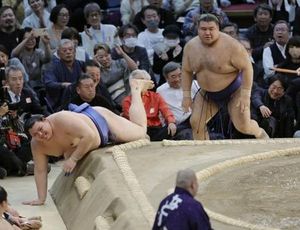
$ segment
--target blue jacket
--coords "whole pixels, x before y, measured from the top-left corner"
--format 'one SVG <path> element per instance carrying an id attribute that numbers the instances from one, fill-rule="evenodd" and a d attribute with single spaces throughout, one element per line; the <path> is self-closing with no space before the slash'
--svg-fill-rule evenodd
<path id="1" fill-rule="evenodd" d="M 182 188 L 176 187 L 174 193 L 166 197 L 160 204 L 156 215 L 154 224 L 152 229 L 155 230 L 208 230 L 212 230 L 210 223 L 209 218 L 202 206 L 201 203 L 194 199 L 190 193 L 186 190 Z"/>
<path id="2" fill-rule="evenodd" d="M 80 76 L 83 71 L 84 73 L 84 63 L 80 61 L 76 60 L 74 62 L 72 71 L 70 71 L 66 65 L 58 58 L 54 58 L 49 68 L 44 71 L 43 79 L 46 89 L 46 96 L 49 103 L 53 110 L 59 108 L 66 97 L 69 97 L 72 92 L 72 85 L 67 88 L 63 87 L 62 84 L 64 82 L 69 82 L 74 85 Z"/>

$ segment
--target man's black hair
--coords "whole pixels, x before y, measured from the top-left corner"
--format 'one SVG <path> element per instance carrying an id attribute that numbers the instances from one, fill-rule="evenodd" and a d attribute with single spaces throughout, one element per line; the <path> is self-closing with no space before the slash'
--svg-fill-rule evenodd
<path id="1" fill-rule="evenodd" d="M 34 115 L 29 118 L 25 121 L 24 128 L 24 132 L 27 134 L 29 134 L 29 130 L 33 127 L 36 122 L 39 122 L 44 120 L 45 119 L 44 115 L 38 114 L 39 115 Z"/>
<path id="2" fill-rule="evenodd" d="M 141 11 L 141 16 L 144 20 L 145 18 L 145 11 L 151 9 L 149 10 L 153 10 L 157 12 L 158 16 L 160 15 L 159 9 L 155 6 L 151 5 L 150 5 L 143 7 Z"/>
<path id="3" fill-rule="evenodd" d="M 298 35 L 291 37 L 288 41 L 286 45 L 286 49 L 285 52 L 286 58 L 287 60 L 291 60 L 292 58 L 289 52 L 289 48 L 292 47 L 300 47 L 300 36 Z"/>
<path id="4" fill-rule="evenodd" d="M 281 84 L 285 91 L 287 89 L 288 85 L 288 84 L 285 79 L 285 76 L 279 73 L 278 73 L 276 74 L 270 78 L 269 82 L 269 86 L 270 85 L 276 81 L 278 80 Z"/>
<path id="5" fill-rule="evenodd" d="M 273 11 L 271 7 L 267 4 L 265 3 L 261 3 L 263 4 L 260 4 L 257 6 L 256 7 L 254 10 L 254 17 L 256 17 L 258 12 L 260 9 L 263 10 L 267 11 L 269 12 L 271 17 L 273 17 Z"/>

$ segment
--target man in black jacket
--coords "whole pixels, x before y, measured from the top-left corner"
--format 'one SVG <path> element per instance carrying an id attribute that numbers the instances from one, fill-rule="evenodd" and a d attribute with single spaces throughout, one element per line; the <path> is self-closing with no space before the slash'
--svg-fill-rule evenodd
<path id="1" fill-rule="evenodd" d="M 112 105 L 106 98 L 101 95 L 96 93 L 96 85 L 92 78 L 89 74 L 82 74 L 79 79 L 76 85 L 76 95 L 72 98 L 71 103 L 78 105 L 80 105 L 86 102 L 87 103 L 92 106 L 100 106 L 108 109 L 112 111 L 112 112 L 116 112 Z"/>
<path id="2" fill-rule="evenodd" d="M 293 137 L 294 127 L 295 112 L 294 112 L 292 99 L 285 93 L 286 84 L 279 75 L 275 75 L 270 81 L 271 83 L 268 89 L 258 89 L 254 90 L 251 100 L 252 102 L 252 118 L 258 122 L 259 126 L 265 129 L 265 130 L 271 138 Z"/>
<path id="3" fill-rule="evenodd" d="M 6 79 L 8 90 L 6 94 L 6 98 L 8 102 L 10 112 L 15 115 L 22 115 L 23 113 L 38 114 L 42 114 L 47 115 L 49 114 L 41 105 L 36 95 L 32 89 L 28 88 L 24 88 L 24 75 L 22 71 L 19 67 L 15 66 L 9 66 L 6 71 Z"/>
<path id="4" fill-rule="evenodd" d="M 273 39 L 273 26 L 271 23 L 273 14 L 272 13 L 272 9 L 269 5 L 265 4 L 260 4 L 255 8 L 254 13 L 254 18 L 255 24 L 248 28 L 247 33 L 246 31 L 246 36 L 249 40 L 253 49 L 253 54 L 252 52 L 253 57 L 256 62 L 257 62 L 263 59 L 262 58 L 263 49 L 272 43 L 270 43 Z"/>

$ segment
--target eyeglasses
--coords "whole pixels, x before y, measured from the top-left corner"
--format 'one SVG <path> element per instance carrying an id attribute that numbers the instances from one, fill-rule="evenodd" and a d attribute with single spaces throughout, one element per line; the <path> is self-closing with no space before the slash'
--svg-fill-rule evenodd
<path id="1" fill-rule="evenodd" d="M 66 13 L 62 13 L 58 14 L 58 17 L 69 17 L 70 15 Z"/>
<path id="2" fill-rule="evenodd" d="M 284 88 L 280 86 L 272 85 L 271 83 L 270 88 L 270 89 L 275 90 L 280 93 L 283 92 L 284 92 Z"/>

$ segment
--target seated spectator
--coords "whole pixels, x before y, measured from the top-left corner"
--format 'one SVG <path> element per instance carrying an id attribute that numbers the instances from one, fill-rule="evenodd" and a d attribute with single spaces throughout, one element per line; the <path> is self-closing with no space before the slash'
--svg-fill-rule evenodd
<path id="1" fill-rule="evenodd" d="M 9 59 L 10 54 L 9 53 L 5 46 L 4 46 L 0 44 L 0 66 L 8 67 L 13 65 L 19 67 L 22 71 L 24 75 L 24 81 L 27 83 L 29 81 L 29 77 L 25 69 L 23 64 L 22 64 L 18 58 L 13 58 Z"/>
<path id="2" fill-rule="evenodd" d="M 275 23 L 274 27 L 273 36 L 275 40 L 275 42 L 271 45 L 263 49 L 263 57 L 262 62 L 263 60 L 264 76 L 264 80 L 267 82 L 275 73 L 273 69 L 272 71 L 272 68 L 278 66 L 276 65 L 284 61 L 286 57 L 285 54 L 286 45 L 289 39 L 289 26 L 287 22 L 282 20 Z"/>
<path id="3" fill-rule="evenodd" d="M 190 169 L 186 169 L 178 171 L 176 179 L 176 186 L 174 192 L 162 200 L 158 208 L 152 230 L 171 229 L 178 229 L 182 230 L 185 229 L 212 230 L 209 218 L 203 207 L 199 201 L 194 198 L 197 194 L 198 190 L 198 183 L 196 175 L 194 171 Z"/>
<path id="4" fill-rule="evenodd" d="M 162 6 L 163 8 L 172 12 L 174 12 L 175 16 L 177 17 L 181 16 L 185 16 L 189 11 L 197 7 L 199 7 L 199 0 L 184 0 L 186 1 L 180 0 L 163 0 L 163 4 Z"/>
<path id="5" fill-rule="evenodd" d="M 220 22 L 220 27 L 224 24 L 229 22 L 229 20 L 226 14 L 219 8 L 215 6 L 214 5 L 214 0 L 200 0 L 200 6 L 192 10 L 185 16 L 184 21 L 183 27 L 183 31 L 185 38 L 186 41 L 190 40 L 193 37 L 197 35 L 197 30 L 198 26 L 197 24 L 197 20 L 200 15 L 209 13 L 213 14 L 217 16 Z"/>
<path id="6" fill-rule="evenodd" d="M 22 26 L 23 28 L 27 27 L 36 28 L 45 28 L 50 26 L 50 19 L 49 21 L 50 14 L 45 8 L 45 0 L 28 0 L 29 5 L 32 10 L 32 13 L 26 17 L 23 21 Z"/>
<path id="7" fill-rule="evenodd" d="M 269 7 L 270 6 L 273 10 L 273 22 L 275 22 L 279 20 L 283 20 L 290 23 L 293 23 L 295 18 L 296 9 L 300 6 L 300 2 L 298 1 L 284 1 L 272 0 L 268 0 Z M 295 22 L 297 22 L 296 19 Z"/>
<path id="8" fill-rule="evenodd" d="M 45 33 L 40 37 L 30 28 L 24 28 L 25 31 L 22 42 L 13 50 L 11 56 L 16 57 L 22 62 L 26 71 L 29 75 L 29 85 L 34 89 L 37 87 L 43 87 L 41 79 L 42 66 L 45 64 L 50 62 L 51 60 L 50 39 L 47 33 Z M 44 50 L 37 48 L 37 45 L 40 38 L 44 46 Z"/>
<path id="9" fill-rule="evenodd" d="M 78 105 L 80 105 L 86 102 L 87 103 L 92 106 L 99 106 L 104 107 L 114 112 L 114 109 L 112 105 L 102 96 L 98 94 L 96 94 L 96 85 L 91 76 L 87 74 L 82 74 L 79 78 L 76 84 L 76 93 L 72 98 L 70 102 L 70 103 Z"/>
<path id="10" fill-rule="evenodd" d="M 224 33 L 225 33 L 234 38 L 237 39 L 239 38 L 239 29 L 237 24 L 232 22 L 229 22 L 224 24 L 223 23 L 221 31 Z"/>
<path id="11" fill-rule="evenodd" d="M 13 226 L 6 220 L 4 218 L 5 213 L 8 209 L 7 193 L 5 189 L 4 188 L 0 186 L 0 213 L 2 220 L 0 222 L 0 229 L 11 230 L 22 230 L 17 226 L 15 225 Z"/>
<path id="12" fill-rule="evenodd" d="M 117 35 L 117 30 L 115 26 L 114 25 L 106 24 L 102 24 L 101 21 L 101 10 L 98 4 L 96 3 L 90 3 L 85 6 L 84 11 L 84 15 L 87 22 L 90 26 L 90 28 L 81 33 L 82 43 L 83 46 L 86 50 L 90 57 L 93 57 L 94 53 L 93 52 L 94 46 L 97 44 L 102 43 L 106 44 L 111 48 L 116 45 L 120 45 L 119 39 Z"/>
<path id="13" fill-rule="evenodd" d="M 8 6 L 12 7 L 13 10 L 15 14 L 16 18 L 18 22 L 22 22 L 24 19 L 24 9 L 23 4 L 21 0 L 1 0 L 2 4 L 0 4 L 0 7 L 4 6 Z"/>
<path id="14" fill-rule="evenodd" d="M 18 103 L 15 110 L 16 114 L 21 115 L 24 113 L 33 114 L 40 114 L 49 115 L 49 114 L 41 105 L 34 92 L 28 88 L 24 88 L 24 75 L 21 68 L 20 68 L 16 66 L 11 66 L 6 69 L 6 78 L 7 86 L 9 87 L 8 90 L 6 97 L 8 102 L 11 103 Z"/>
<path id="15" fill-rule="evenodd" d="M 26 174 L 26 165 L 27 161 L 24 162 L 20 159 L 24 159 L 24 155 L 19 155 L 23 158 L 19 158 L 17 154 L 18 152 L 15 153 L 14 151 L 16 148 L 20 148 L 20 139 L 15 132 L 15 136 L 7 126 L 7 124 L 12 124 L 16 126 L 18 125 L 21 127 L 22 125 L 20 120 L 16 115 L 14 119 L 12 116 L 15 112 L 9 110 L 8 105 L 1 100 L 2 105 L 0 107 L 0 146 L 0 179 L 4 179 L 5 177 L 10 175 L 23 176 Z M 9 143 L 10 139 L 8 138 L 11 136 L 15 142 L 14 146 Z M 11 147 L 12 151 L 8 148 Z"/>
<path id="16" fill-rule="evenodd" d="M 44 8 L 50 13 L 52 9 L 56 6 L 56 0 L 44 0 Z M 24 13 L 26 17 L 33 13 L 31 6 L 30 7 L 30 2 L 27 0 L 23 0 L 23 3 Z M 16 1 L 21 1 L 19 0 L 18 0 Z"/>
<path id="17" fill-rule="evenodd" d="M 53 58 L 53 59 L 49 67 L 44 71 L 43 76 L 43 80 L 45 85 L 46 91 L 46 98 L 48 102 L 49 110 L 56 111 L 61 105 L 64 100 L 68 97 L 70 97 L 74 89 L 72 87 L 77 81 L 82 72 L 84 72 L 84 63 L 75 59 L 75 46 L 72 40 L 66 39 L 62 39 L 60 42 L 57 53 L 59 58 Z"/>
<path id="18" fill-rule="evenodd" d="M 33 229 L 37 230 L 41 228 L 42 224 L 41 222 L 41 218 L 39 217 L 26 218 L 21 216 L 20 215 L 17 211 L 11 208 L 8 204 L 7 195 L 8 197 L 6 190 L 2 187 L 0 185 L 0 213 L 2 220 L 0 220 L 0 229 L 11 230 L 28 230 Z"/>
<path id="19" fill-rule="evenodd" d="M 277 67 L 280 68 L 299 71 L 300 67 L 300 36 L 294 36 L 289 39 L 289 40 L 286 46 L 285 54 L 286 58 L 283 62 L 278 64 Z M 288 85 L 286 92 L 292 99 L 293 100 L 297 116 L 296 119 L 296 128 L 300 130 L 300 85 L 299 72 L 298 74 L 294 73 L 284 73 L 283 75 Z"/>
<path id="20" fill-rule="evenodd" d="M 121 19 L 123 25 L 125 25 L 133 22 L 135 15 L 139 12 L 140 12 L 143 7 L 149 5 L 148 1 L 146 0 L 122 0 L 121 3 L 120 7 Z"/>
<path id="21" fill-rule="evenodd" d="M 271 138 L 277 138 L 292 137 L 294 132 L 294 125 L 295 113 L 293 108 L 293 104 L 292 100 L 285 92 L 287 86 L 283 79 L 278 75 L 273 76 L 270 81 L 271 84 L 268 89 L 255 90 L 252 96 L 251 101 L 253 106 L 252 111 L 252 116 L 258 123 L 258 125 L 264 129 Z"/>
<path id="22" fill-rule="evenodd" d="M 121 47 L 116 48 L 118 53 L 123 56 L 123 59 L 116 60 L 112 60 L 111 55 L 111 51 L 108 45 L 104 44 L 97 44 L 94 49 L 94 59 L 95 63 L 97 63 L 100 68 L 102 81 L 108 90 L 114 102 L 120 106 L 121 106 L 124 97 L 128 95 L 129 91 L 129 83 L 128 78 L 131 71 L 138 69 L 136 63 L 123 51 Z"/>
<path id="23" fill-rule="evenodd" d="M 176 21 L 172 12 L 162 8 L 162 0 L 148 0 L 150 6 L 156 7 L 158 10 L 158 14 L 160 17 L 160 19 L 158 27 L 161 28 L 165 28 L 167 25 L 176 24 Z M 133 24 L 137 26 L 138 30 L 141 32 L 145 30 L 147 26 L 143 21 L 143 19 L 146 19 L 143 16 L 144 13 L 143 10 L 140 10 L 135 16 L 133 22 Z"/>
<path id="24" fill-rule="evenodd" d="M 138 40 L 137 37 L 138 33 L 138 29 L 134 25 L 130 24 L 126 25 L 125 25 L 120 28 L 118 33 L 121 40 L 122 45 L 121 46 L 125 53 L 133 60 L 134 60 L 140 70 L 141 69 L 146 70 L 148 73 L 150 70 L 150 63 L 147 54 L 147 50 L 143 47 L 137 45 Z M 118 54 L 115 47 L 112 50 L 112 59 L 116 60 L 124 57 L 118 55 Z"/>
<path id="25" fill-rule="evenodd" d="M 155 7 L 150 5 L 145 7 L 144 7 L 141 12 L 142 20 L 146 27 L 146 29 L 138 34 L 138 45 L 146 48 L 151 67 L 153 64 L 154 46 L 159 43 L 163 42 L 163 37 L 162 33 L 163 29 L 158 28 L 160 20 L 159 10 Z"/>
<path id="26" fill-rule="evenodd" d="M 182 75 L 181 68 L 180 64 L 173 62 L 168 62 L 163 68 L 163 74 L 167 82 L 157 88 L 157 91 L 165 101 L 175 117 L 177 129 L 176 135 L 174 139 L 187 139 L 192 140 L 192 132 L 189 119 L 192 112 L 185 112 L 182 107 L 181 103 L 183 99 L 183 92 L 181 86 L 181 81 Z M 199 89 L 199 87 L 196 81 L 193 81 L 191 92 L 191 96 L 193 99 Z"/>
<path id="27" fill-rule="evenodd" d="M 82 47 L 81 37 L 78 31 L 73 27 L 68 27 L 62 32 L 61 39 L 67 39 L 72 40 L 76 48 L 76 52 L 75 59 L 84 62 L 89 60 L 90 58 L 84 47 Z M 57 56 L 57 52 L 55 55 Z"/>
<path id="28" fill-rule="evenodd" d="M 2 104 L 0 116 L 1 138 L 0 144 L 1 148 L 0 153 L 0 167 L 4 168 L 8 175 L 12 175 L 23 176 L 27 173 L 28 165 L 27 163 L 32 160 L 32 157 L 29 140 L 24 132 L 23 123 L 23 117 L 33 114 L 41 114 L 48 115 L 49 113 L 43 108 L 41 106 L 34 93 L 30 90 L 23 87 L 24 82 L 22 70 L 17 67 L 11 66 L 7 68 L 6 75 L 6 80 L 8 89 L 4 96 L 7 104 Z"/>
<path id="29" fill-rule="evenodd" d="M 100 95 L 105 98 L 108 103 L 113 107 L 113 111 L 118 114 L 122 111 L 122 110 L 121 106 L 120 106 L 113 101 L 111 96 L 101 78 L 101 74 L 100 69 L 96 63 L 94 61 L 90 60 L 85 63 L 86 65 L 86 74 L 89 74 L 90 76 L 93 80 L 95 84 L 96 88 L 96 94 L 99 95 Z"/>
<path id="30" fill-rule="evenodd" d="M 56 50 L 61 39 L 62 32 L 67 28 L 67 25 L 69 21 L 69 12 L 66 6 L 64 5 L 56 5 L 51 11 L 49 20 L 52 22 L 50 26 L 46 28 L 46 32 L 47 32 L 50 38 L 50 45 L 51 51 L 53 54 Z M 41 43 L 39 45 L 42 49 L 44 45 L 45 44 Z"/>
<path id="31" fill-rule="evenodd" d="M 181 32 L 179 28 L 175 25 L 167 25 L 162 33 L 164 37 L 164 41 L 155 45 L 154 48 L 153 71 L 155 75 L 156 85 L 159 86 L 166 82 L 162 72 L 163 67 L 169 62 L 172 61 L 179 63 L 183 62 L 182 61 L 182 59 L 184 43 L 180 41 L 181 36 Z"/>
<path id="32" fill-rule="evenodd" d="M 3 6 L 0 10 L 0 44 L 1 44 L 6 48 L 8 59 L 10 56 L 11 51 L 15 48 L 20 41 L 22 41 L 21 37 L 23 36 L 23 32 L 20 28 L 19 30 L 17 23 L 13 9 L 9 6 Z"/>
<path id="33" fill-rule="evenodd" d="M 247 38 L 238 38 L 239 41 L 245 48 L 246 49 L 253 67 L 253 81 L 259 86 L 263 88 L 266 88 L 267 86 L 263 78 L 264 72 L 262 67 L 261 66 L 256 64 L 252 56 L 252 50 L 250 42 Z"/>
<path id="34" fill-rule="evenodd" d="M 246 31 L 246 36 L 250 42 L 253 50 L 252 55 L 254 59 L 257 63 L 262 60 L 263 49 L 272 44 L 273 44 L 272 39 L 273 41 L 273 26 L 271 23 L 273 14 L 272 12 L 272 8 L 266 4 L 260 4 L 255 8 L 254 12 L 254 16 L 255 24 L 248 28 L 247 33 Z"/>
<path id="35" fill-rule="evenodd" d="M 160 141 L 164 139 L 172 139 L 176 133 L 176 129 L 175 118 L 173 114 L 164 100 L 159 94 L 152 91 L 144 90 L 142 92 L 142 99 L 146 113 L 147 119 L 147 133 L 149 136 L 151 141 Z M 122 114 L 125 118 L 129 119 L 129 109 L 131 105 L 131 95 L 124 98 L 122 105 Z M 143 76 L 139 75 L 138 76 L 134 75 L 130 76 L 133 78 L 137 78 L 137 77 L 141 79 L 150 80 L 150 76 L 145 70 Z M 166 125 L 164 127 L 161 120 L 161 116 L 165 121 Z"/>

